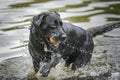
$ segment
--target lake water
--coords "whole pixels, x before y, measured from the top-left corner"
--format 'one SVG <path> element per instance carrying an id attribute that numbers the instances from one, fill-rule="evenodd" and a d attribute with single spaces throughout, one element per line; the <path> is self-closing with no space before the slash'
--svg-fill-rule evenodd
<path id="1" fill-rule="evenodd" d="M 29 36 L 29 29 L 30 23 L 33 17 L 34 16 L 40 13 L 48 11 L 55 11 L 59 12 L 63 21 L 67 21 L 83 28 L 86 29 L 93 27 L 99 26 L 104 24 L 120 20 L 120 0 L 0 0 L 0 61 L 7 59 L 21 56 L 25 56 L 29 54 L 27 49 L 27 45 Z M 117 31 L 120 32 L 120 30 Z"/>

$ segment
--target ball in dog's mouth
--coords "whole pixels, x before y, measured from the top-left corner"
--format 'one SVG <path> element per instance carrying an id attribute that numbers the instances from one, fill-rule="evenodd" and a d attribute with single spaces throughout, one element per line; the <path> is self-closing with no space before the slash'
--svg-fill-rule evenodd
<path id="1" fill-rule="evenodd" d="M 59 43 L 59 41 L 55 40 L 51 37 L 49 37 L 49 41 L 52 45 L 57 46 Z"/>

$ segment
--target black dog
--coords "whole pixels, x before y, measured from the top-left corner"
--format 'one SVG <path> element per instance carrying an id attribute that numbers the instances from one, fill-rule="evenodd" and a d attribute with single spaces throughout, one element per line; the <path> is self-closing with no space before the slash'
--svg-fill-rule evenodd
<path id="1" fill-rule="evenodd" d="M 101 27 L 97 27 L 91 30 L 87 31 L 77 26 L 73 25 L 69 23 L 63 22 L 62 21 L 59 14 L 56 12 L 46 12 L 34 17 L 31 25 L 30 30 L 29 46 L 29 50 L 33 60 L 33 64 L 36 74 L 39 70 L 43 76 L 47 76 L 51 68 L 56 66 L 59 62 L 62 57 L 65 61 L 65 66 L 70 66 L 68 65 L 72 64 L 72 70 L 76 70 L 76 68 L 78 68 L 82 66 L 84 66 L 90 61 L 94 47 L 93 39 L 91 39 L 97 35 L 98 35 L 111 30 L 118 27 L 119 26 L 117 26 L 120 22 L 108 24 Z"/>
<path id="2" fill-rule="evenodd" d="M 31 54 L 33 60 L 33 64 L 36 74 L 40 69 L 40 74 L 41 72 L 43 76 L 47 76 L 49 72 L 52 67 L 56 67 L 54 66 L 59 62 L 60 58 L 60 54 L 58 54 L 59 52 L 58 47 L 58 43 L 59 45 L 60 41 L 64 41 L 66 37 L 66 35 L 64 31 L 63 30 L 62 24 L 63 26 L 63 24 L 60 18 L 60 15 L 58 13 L 54 12 L 52 13 L 46 12 L 34 17 L 30 28 L 30 32 L 29 45 L 28 44 L 30 54 Z"/>

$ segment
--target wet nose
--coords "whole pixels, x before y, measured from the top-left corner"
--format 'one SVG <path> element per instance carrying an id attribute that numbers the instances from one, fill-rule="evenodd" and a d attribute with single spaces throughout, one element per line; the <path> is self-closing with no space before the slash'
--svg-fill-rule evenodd
<path id="1" fill-rule="evenodd" d="M 66 34 L 62 34 L 61 36 L 61 40 L 65 41 L 64 40 L 68 37 L 67 36 Z"/>

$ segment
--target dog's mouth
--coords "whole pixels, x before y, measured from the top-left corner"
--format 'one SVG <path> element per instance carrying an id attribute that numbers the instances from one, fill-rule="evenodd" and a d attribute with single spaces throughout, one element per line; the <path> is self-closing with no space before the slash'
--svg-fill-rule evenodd
<path id="1" fill-rule="evenodd" d="M 57 46 L 59 43 L 59 41 L 54 39 L 55 38 L 49 37 L 48 39 L 51 45 L 52 43 L 53 46 Z"/>

